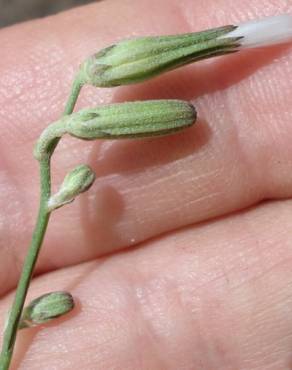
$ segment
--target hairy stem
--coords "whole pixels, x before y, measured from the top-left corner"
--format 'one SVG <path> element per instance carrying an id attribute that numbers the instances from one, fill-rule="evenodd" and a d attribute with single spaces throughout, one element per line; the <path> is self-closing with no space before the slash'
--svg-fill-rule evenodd
<path id="1" fill-rule="evenodd" d="M 12 307 L 10 311 L 9 316 L 4 335 L 2 349 L 0 357 L 0 370 L 8 370 L 11 362 L 14 347 L 18 328 L 28 289 L 42 244 L 45 234 L 50 216 L 50 212 L 47 207 L 49 199 L 51 195 L 51 174 L 50 159 L 57 144 L 60 139 L 58 138 L 48 154 L 47 158 L 40 161 L 40 199 L 39 210 L 36 223 L 28 253 L 25 260 Z M 77 76 L 73 83 L 71 93 L 65 107 L 64 115 L 70 115 L 73 111 L 83 84 L 80 82 L 80 78 Z"/>

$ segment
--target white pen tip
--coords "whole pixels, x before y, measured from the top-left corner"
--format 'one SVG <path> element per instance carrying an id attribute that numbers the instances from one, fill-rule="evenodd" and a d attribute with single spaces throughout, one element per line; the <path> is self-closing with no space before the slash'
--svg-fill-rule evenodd
<path id="1" fill-rule="evenodd" d="M 284 43 L 292 41 L 292 15 L 288 14 L 284 14 L 286 15 L 281 15 L 263 18 L 263 19 L 251 21 L 238 25 L 235 30 L 223 36 L 228 37 L 242 37 L 240 43 L 242 48 L 249 48 L 262 47 L 271 45 Z"/>

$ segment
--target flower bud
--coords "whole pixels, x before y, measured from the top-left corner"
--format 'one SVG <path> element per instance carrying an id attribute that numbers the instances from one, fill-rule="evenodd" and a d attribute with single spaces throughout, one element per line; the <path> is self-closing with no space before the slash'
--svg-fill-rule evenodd
<path id="1" fill-rule="evenodd" d="M 50 197 L 48 204 L 48 210 L 51 211 L 73 201 L 75 197 L 89 189 L 95 180 L 95 174 L 89 166 L 85 165 L 79 165 L 67 174 L 58 192 Z"/>
<path id="2" fill-rule="evenodd" d="M 187 102 L 178 100 L 152 100 L 154 101 L 130 102 L 113 104 L 92 109 L 85 109 L 66 117 L 66 132 L 76 137 L 89 140 L 100 139 L 135 138 L 170 134 L 187 127 L 193 124 L 196 119 L 196 112 L 194 106 Z"/>
<path id="3" fill-rule="evenodd" d="M 45 294 L 33 300 L 28 306 L 24 308 L 22 316 L 20 321 L 19 328 L 20 329 L 37 326 L 38 325 L 43 324 L 53 319 L 64 315 L 70 312 L 74 307 L 74 301 L 72 295 L 66 292 L 50 292 L 52 293 Z"/>
<path id="4" fill-rule="evenodd" d="M 207 30 L 207 31 L 177 35 L 173 35 L 152 37 L 144 37 L 122 41 L 106 48 L 94 55 L 90 57 L 81 65 L 80 76 L 83 84 L 90 84 L 99 87 L 109 87 L 136 83 L 153 77 L 162 73 L 199 60 L 236 51 L 239 44 L 239 37 L 234 37 L 218 38 L 227 34 L 237 27 L 231 25 Z"/>

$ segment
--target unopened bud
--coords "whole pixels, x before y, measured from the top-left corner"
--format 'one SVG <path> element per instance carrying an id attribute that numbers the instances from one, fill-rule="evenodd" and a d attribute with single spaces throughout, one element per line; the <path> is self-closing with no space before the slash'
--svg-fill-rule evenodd
<path id="1" fill-rule="evenodd" d="M 66 132 L 76 137 L 87 140 L 102 139 L 135 138 L 170 134 L 183 129 L 193 124 L 196 119 L 196 112 L 194 106 L 187 102 L 178 100 L 152 100 L 154 101 L 130 102 L 113 104 L 92 109 L 85 109 L 66 117 Z"/>
<path id="2" fill-rule="evenodd" d="M 50 197 L 48 204 L 48 210 L 51 211 L 73 201 L 75 197 L 89 189 L 95 180 L 95 174 L 89 166 L 85 165 L 79 165 L 67 174 L 58 192 Z"/>
<path id="3" fill-rule="evenodd" d="M 55 318 L 62 316 L 70 312 L 74 307 L 74 301 L 72 295 L 66 292 L 53 292 L 51 293 L 45 294 L 33 300 L 28 306 L 24 308 L 22 316 L 20 321 L 19 328 L 20 329 L 31 327 L 46 323 L 50 321 Z"/>
<path id="4" fill-rule="evenodd" d="M 106 48 L 94 55 L 88 58 L 81 66 L 80 73 L 81 79 L 83 84 L 90 84 L 99 87 L 108 87 L 131 84 L 143 81 L 151 78 L 162 73 L 176 68 L 199 60 L 236 51 L 239 44 L 240 37 L 233 37 L 219 38 L 234 30 L 236 26 L 229 25 L 200 32 L 177 35 L 173 35 L 152 37 L 144 37 L 122 41 Z"/>

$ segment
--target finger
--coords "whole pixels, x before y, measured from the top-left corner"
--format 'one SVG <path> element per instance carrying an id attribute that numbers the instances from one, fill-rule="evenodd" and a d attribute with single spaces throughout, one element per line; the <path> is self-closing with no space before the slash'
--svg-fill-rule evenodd
<path id="1" fill-rule="evenodd" d="M 287 47 L 272 50 L 239 54 L 171 73 L 139 87 L 99 90 L 87 88 L 78 106 L 110 102 L 116 100 L 160 97 L 193 98 L 202 95 L 196 102 L 200 117 L 196 127 L 178 136 L 135 142 L 82 143 L 76 140 L 65 139 L 57 151 L 53 165 L 54 183 L 59 183 L 67 171 L 78 163 L 89 162 L 96 170 L 98 177 L 95 187 L 69 208 L 65 208 L 54 215 L 38 270 L 46 270 L 86 260 L 139 242 L 167 231 L 242 208 L 266 198 L 290 197 L 291 193 L 291 141 L 292 131 L 290 122 L 292 114 L 290 80 L 286 78 L 291 72 L 291 51 Z M 259 3 L 255 1 L 229 3 L 221 0 L 215 4 L 212 0 L 201 3 L 186 1 L 178 3 L 174 1 L 104 2 L 75 10 L 47 19 L 28 23 L 1 31 L 2 58 L 0 62 L 1 142 L 1 231 L 1 280 L 3 289 L 8 289 L 15 284 L 35 220 L 38 198 L 37 166 L 31 155 L 33 143 L 44 127 L 51 121 L 59 117 L 69 92 L 69 87 L 78 65 L 86 56 L 116 40 L 133 35 L 133 29 L 136 35 L 185 32 L 240 21 L 244 18 L 262 16 L 268 7 L 272 14 L 288 10 L 283 4 L 271 5 L 269 1 Z"/>
<path id="2" fill-rule="evenodd" d="M 66 319 L 57 321 L 49 327 L 20 333 L 15 365 L 19 369 L 104 369 L 108 368 L 139 369 L 239 369 L 277 370 L 288 368 L 291 364 L 291 334 L 292 330 L 291 305 L 292 274 L 291 269 L 291 233 L 292 201 L 284 201 L 267 204 L 219 221 L 190 228 L 150 242 L 142 248 L 78 266 L 43 275 L 33 282 L 29 298 L 34 298 L 55 288 L 69 290 L 79 303 L 77 309 Z M 0 312 L 2 317 L 11 300 L 10 296 L 1 302 Z"/>

